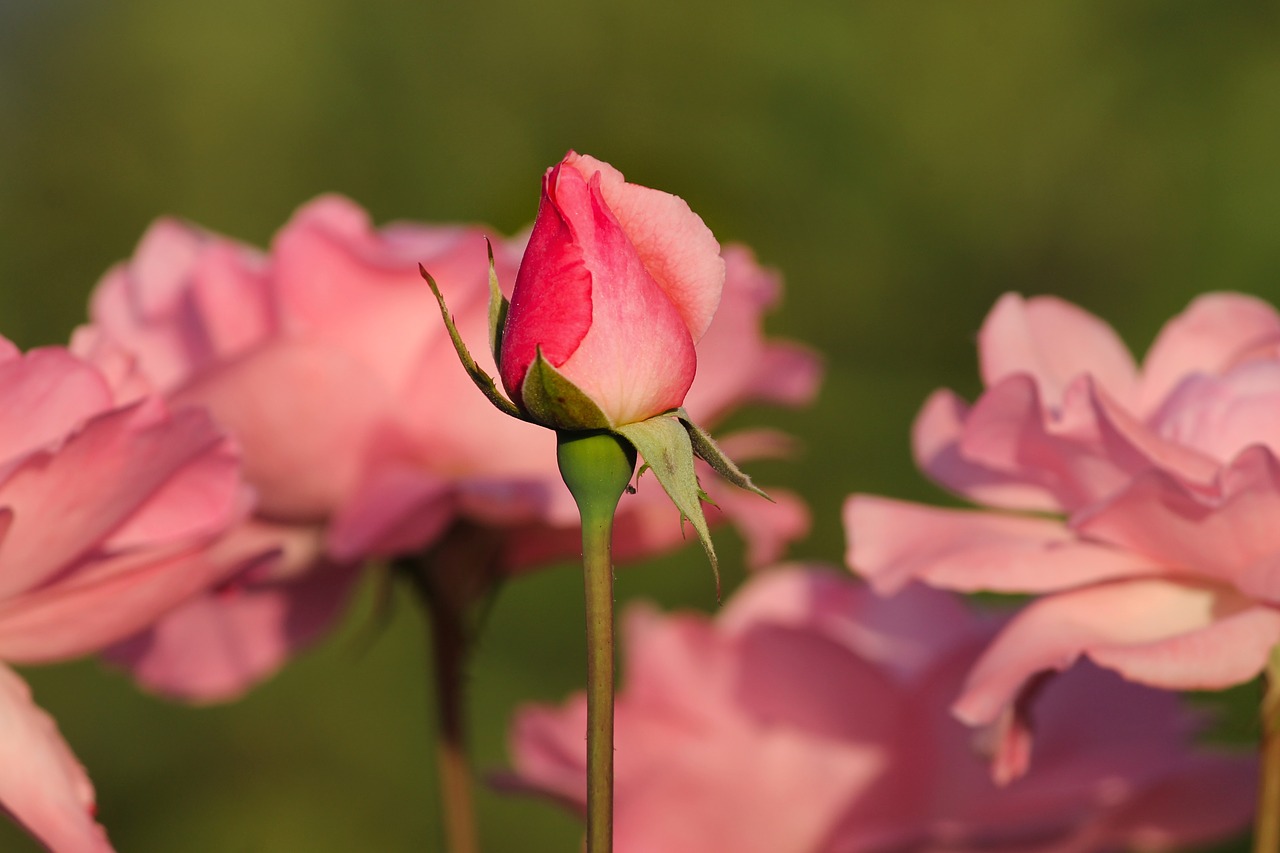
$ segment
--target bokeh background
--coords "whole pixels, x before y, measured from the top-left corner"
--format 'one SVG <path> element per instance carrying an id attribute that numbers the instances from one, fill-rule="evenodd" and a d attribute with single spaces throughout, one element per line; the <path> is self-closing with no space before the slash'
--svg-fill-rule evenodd
<path id="1" fill-rule="evenodd" d="M 1056 293 L 1108 318 L 1140 354 L 1162 322 L 1205 289 L 1237 289 L 1280 300 L 1280 7 L 1268 2 L 932 2 L 600 0 L 225 0 L 209 4 L 156 0 L 0 0 L 0 332 L 24 346 L 65 342 L 102 271 L 128 255 L 150 219 L 169 212 L 262 246 L 298 204 L 325 190 L 348 193 L 381 220 L 482 221 L 512 233 L 533 219 L 541 172 L 571 147 L 609 160 L 633 180 L 683 195 L 723 241 L 744 241 L 787 276 L 787 298 L 769 328 L 824 352 L 829 370 L 821 400 L 807 412 L 748 411 L 733 423 L 779 425 L 803 439 L 798 460 L 754 466 L 758 480 L 804 491 L 814 510 L 814 531 L 792 556 L 837 562 L 843 551 L 838 505 L 854 489 L 942 501 L 910 463 L 907 428 L 927 392 L 940 385 L 976 392 L 974 331 L 1001 292 Z M 121 851 L 431 851 L 441 849 L 428 732 L 426 643 L 416 605 L 401 592 L 380 616 L 368 591 L 340 634 L 237 704 L 193 711 L 154 700 L 95 662 L 24 671 L 96 781 L 103 819 Z M 475 753 L 482 769 L 505 765 L 504 722 L 519 699 L 557 700 L 580 685 L 583 659 L 578 571 L 570 564 L 509 585 L 497 605 L 473 675 Z M 544 804 L 480 795 L 487 851 L 573 851 L 578 824 Z M 696 548 L 620 572 L 618 597 L 710 610 L 716 605 L 708 570 Z M 1253 686 L 1208 700 L 1225 709 L 1215 737 L 1249 740 Z M 729 588 L 742 580 L 740 543 L 720 532 Z M 20 834 L 0 824 L 0 850 L 34 850 Z"/>

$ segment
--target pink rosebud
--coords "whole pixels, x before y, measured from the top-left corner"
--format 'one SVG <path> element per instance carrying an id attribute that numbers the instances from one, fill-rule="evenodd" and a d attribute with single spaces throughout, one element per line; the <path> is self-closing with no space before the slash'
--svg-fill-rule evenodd
<path id="1" fill-rule="evenodd" d="M 1039 672 L 1065 669 L 1082 656 L 1143 684 L 1176 689 L 1220 689 L 1249 680 L 1263 670 L 1270 649 L 1280 640 L 1280 415 L 1280 315 L 1258 299 L 1235 294 L 1207 294 L 1164 327 L 1140 369 L 1113 331 L 1096 317 L 1057 299 L 1005 296 L 995 305 L 978 338 L 986 391 L 971 407 L 944 390 L 930 397 L 915 424 L 915 445 L 920 464 L 933 478 L 977 502 L 1008 510 L 1052 511 L 1061 517 L 929 508 L 864 494 L 851 497 L 845 509 L 849 563 L 884 594 L 914 579 L 956 590 L 1043 594 L 1011 622 L 976 665 L 956 710 L 974 725 L 1011 717 Z M 1006 766 L 1015 774 L 1027 759 L 1006 755 Z"/>
<path id="2" fill-rule="evenodd" d="M 694 347 L 706 331 L 720 301 L 725 271 L 718 244 L 701 219 L 676 196 L 625 182 L 622 175 L 606 163 L 571 152 L 545 175 L 538 214 L 519 270 L 501 344 L 501 379 L 508 393 L 523 410 L 525 379 L 540 350 L 544 359 L 598 407 L 608 423 L 548 424 L 559 427 L 615 427 L 637 422 L 680 406 L 695 377 L 697 359 Z"/>
<path id="3" fill-rule="evenodd" d="M 10 413 L 0 428 L 0 661 L 23 664 L 54 662 L 94 652 L 147 626 L 171 608 L 221 581 L 263 554 L 242 551 L 239 561 L 215 559 L 210 545 L 249 510 L 250 496 L 239 477 L 239 456 L 204 411 L 188 410 L 172 413 L 155 397 L 118 405 L 104 376 L 63 349 L 40 349 L 22 357 L 7 341 L 0 340 L 0 410 Z M 33 704 L 25 684 L 0 663 L 0 806 L 51 849 L 71 853 L 108 851 L 111 847 L 93 817 L 93 787 L 48 718 Z"/>
<path id="4" fill-rule="evenodd" d="M 268 254 L 172 220 L 159 220 L 144 236 L 133 258 L 109 272 L 93 295 L 92 325 L 79 331 L 74 345 L 109 372 L 122 392 L 155 387 L 176 403 L 208 407 L 243 447 L 247 477 L 260 494 L 258 512 L 230 538 L 238 549 L 271 544 L 279 556 L 217 593 L 192 602 L 112 653 L 150 688 L 198 701 L 229 699 L 277 669 L 292 653 L 323 635 L 340 615 L 364 561 L 420 554 L 462 527 L 486 531 L 495 544 L 485 549 L 499 572 L 526 570 L 579 553 L 577 510 L 557 471 L 546 430 L 496 415 L 460 367 L 417 264 L 427 265 L 450 296 L 460 330 L 471 340 L 487 336 L 488 270 L 484 230 L 474 226 L 397 223 L 374 229 L 364 211 L 347 199 L 327 195 L 303 206 L 278 233 Z M 701 344 L 708 368 L 689 395 L 689 408 L 712 423 L 748 401 L 804 404 L 814 395 L 822 368 L 810 351 L 764 338 L 759 320 L 778 298 L 778 281 L 739 246 L 728 253 L 732 272 L 720 317 Z M 807 510 L 797 496 L 781 494 L 777 505 L 751 506 L 731 495 L 720 501 L 723 515 L 742 529 L 756 560 L 771 560 L 808 526 Z M 639 558 L 682 545 L 679 515 L 651 484 L 623 500 L 618 523 L 619 552 Z M 511 282 L 524 242 L 494 243 L 499 280 Z M 781 442 L 747 434 L 735 442 L 750 456 L 777 455 Z M 497 370 L 487 349 L 476 356 L 487 370 Z"/>
<path id="5" fill-rule="evenodd" d="M 991 781 L 972 732 L 952 718 L 947 705 L 995 626 L 947 595 L 916 586 L 887 601 L 835 573 L 793 568 L 764 573 L 747 582 L 715 619 L 692 615 L 663 616 L 645 607 L 632 608 L 626 619 L 627 684 L 617 699 L 616 849 L 621 853 L 853 853 L 861 851 L 1094 851 L 1177 847 L 1219 840 L 1245 827 L 1252 810 L 1254 759 L 1193 748 L 1197 717 L 1180 708 L 1174 695 L 1128 683 L 1098 668 L 1081 668 L 1047 685 L 1036 708 L 1042 734 L 1039 761 L 1027 776 L 1000 788 Z M 505 783 L 582 809 L 585 789 L 584 704 L 580 695 L 561 708 L 527 707 L 518 712 L 510 737 L 518 776 Z"/>

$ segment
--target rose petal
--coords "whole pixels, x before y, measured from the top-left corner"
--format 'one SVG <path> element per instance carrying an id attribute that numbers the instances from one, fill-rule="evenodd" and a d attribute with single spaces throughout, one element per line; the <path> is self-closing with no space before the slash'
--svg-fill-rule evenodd
<path id="1" fill-rule="evenodd" d="M 314 520 L 342 502 L 355 487 L 369 437 L 393 403 L 387 389 L 342 350 L 300 342 L 281 342 L 210 370 L 173 397 L 175 405 L 192 404 L 207 406 L 219 423 L 235 436 L 243 449 L 245 476 L 259 492 L 261 513 L 280 519 Z"/>
<path id="2" fill-rule="evenodd" d="M 1164 570 L 1156 563 L 1125 551 L 1079 540 L 1064 524 L 1045 519 L 936 508 L 867 495 L 853 495 L 846 501 L 844 513 L 848 543 L 846 562 L 883 594 L 892 594 L 914 579 L 959 591 L 1046 592 L 1072 588 L 1108 579 L 1160 573 Z"/>
<path id="3" fill-rule="evenodd" d="M 710 325 L 719 305 L 725 274 L 725 262 L 720 256 L 720 248 L 711 231 L 681 198 L 661 191 L 625 182 L 622 174 L 609 165 L 589 156 L 579 156 L 570 152 L 564 162 L 576 169 L 588 182 L 598 173 L 601 194 L 637 252 L 645 268 L 675 305 L 695 342 L 700 340 Z"/>
<path id="4" fill-rule="evenodd" d="M 1280 640 L 1280 610 L 1253 604 L 1228 590 L 1168 580 L 1143 579 L 1101 585 L 1050 596 L 1030 604 L 1009 623 L 976 664 L 954 711 L 967 722 L 975 726 L 993 722 L 1033 675 L 1048 670 L 1064 670 L 1082 654 L 1134 681 L 1168 689 L 1221 689 L 1253 678 L 1263 667 L 1271 648 Z"/>
<path id="5" fill-rule="evenodd" d="M 454 491 L 447 481 L 407 466 L 380 468 L 356 490 L 332 524 L 327 541 L 327 551 L 338 561 L 355 562 L 364 557 L 391 557 L 397 554 L 420 551 L 440 535 L 453 520 L 455 513 Z"/>
<path id="6" fill-rule="evenodd" d="M 582 264 L 591 276 L 590 304 L 592 324 L 563 364 L 551 363 L 593 400 L 615 426 L 640 421 L 681 404 L 694 378 L 696 361 L 694 342 L 676 304 L 657 285 L 607 206 L 596 183 L 586 184 L 572 169 L 561 169 L 555 191 L 557 201 L 568 217 L 576 246 L 582 250 Z M 514 334 L 520 327 L 512 321 L 507 328 Z M 515 316 L 516 306 L 513 301 L 511 317 Z"/>
<path id="7" fill-rule="evenodd" d="M 931 478 L 946 487 L 977 502 L 993 506 L 1036 511 L 1054 511 L 1063 508 L 1052 490 L 1034 480 L 1026 482 L 1011 474 L 994 469 L 977 461 L 966 458 L 960 447 L 970 407 L 952 392 L 944 389 L 934 392 L 926 401 L 914 423 L 912 433 L 913 452 L 918 466 Z"/>
<path id="8" fill-rule="evenodd" d="M 283 581 L 239 584 L 192 599 L 165 614 L 153 627 L 108 649 L 107 658 L 129 669 L 143 688 L 190 703 L 230 702 L 278 670 L 291 657 L 329 631 L 345 609 L 359 574 L 358 567 L 329 565 Z"/>
<path id="9" fill-rule="evenodd" d="M 333 195 L 321 197 L 301 207 L 278 234 L 272 246 L 273 282 L 287 336 L 323 345 L 361 365 L 389 391 L 401 392 L 431 345 L 449 346 L 432 296 L 421 280 L 417 264 L 425 263 L 455 312 L 470 310 L 473 305 L 482 311 L 488 299 L 486 251 L 481 229 L 461 226 L 391 225 L 377 232 L 365 212 L 350 200 Z M 450 348 L 447 357 L 457 361 Z"/>
<path id="10" fill-rule="evenodd" d="M 93 820 L 94 794 L 88 777 L 59 733 L 53 720 L 33 703 L 27 686 L 15 673 L 0 664 L 0 809 L 14 816 L 21 825 L 50 849 L 62 853 L 111 853 L 112 848 L 103 829 Z"/>
<path id="11" fill-rule="evenodd" d="M 222 436 L 204 412 L 190 410 L 167 416 L 155 400 L 96 417 L 56 452 L 43 452 L 27 458 L 0 486 L 0 504 L 14 510 L 14 520 L 0 546 L 0 599 L 33 587 L 101 546 L 104 540 L 119 531 L 124 545 L 130 542 L 129 522 L 173 538 L 226 525 L 241 498 L 236 462 Z M 148 508 L 148 503 L 165 494 L 175 498 L 182 490 L 188 490 L 182 503 Z M 190 486 L 214 486 L 208 493 L 193 494 Z"/>
<path id="12" fill-rule="evenodd" d="M 47 587 L 0 602 L 0 659 L 21 663 L 42 663 L 64 660 L 96 650 L 136 632 L 179 603 L 216 584 L 246 567 L 242 565 L 226 565 L 198 552 L 162 559 L 154 555 L 105 561 L 95 567 L 92 581 Z"/>
<path id="13" fill-rule="evenodd" d="M 737 592 L 716 619 L 722 630 L 736 635 L 760 624 L 771 624 L 816 630 L 867 660 L 905 680 L 916 677 L 946 657 L 986 635 L 957 597 L 919 585 L 912 585 L 890 598 L 881 598 L 862 585 L 850 583 L 846 577 L 817 566 L 781 566 L 759 574 Z"/>
<path id="14" fill-rule="evenodd" d="M 1036 297 L 1024 300 L 1020 295 L 1009 293 L 1001 297 L 984 322 L 978 337 L 981 372 L 985 384 L 990 387 L 1010 376 L 1024 374 L 1033 377 L 1048 406 L 1057 406 L 1068 385 L 1078 376 L 1090 375 L 1117 400 L 1130 401 L 1136 396 L 1137 372 L 1133 357 L 1112 328 L 1090 313 L 1055 297 Z"/>
<path id="15" fill-rule="evenodd" d="M 101 374 L 65 350 L 51 347 L 32 351 L 24 356 L 9 358 L 0 362 L 0 410 L 12 414 L 0 420 L 0 464 L 20 455 L 61 441 L 87 419 L 113 406 L 112 394 Z"/>
<path id="16" fill-rule="evenodd" d="M 1196 574 L 1233 583 L 1251 595 L 1265 600 L 1280 601 L 1280 587 L 1267 583 L 1265 574 L 1250 574 L 1251 569 L 1280 554 L 1280 527 L 1274 523 L 1280 515 L 1280 464 L 1265 448 L 1255 447 L 1246 451 L 1220 474 L 1221 497 L 1203 498 L 1169 475 L 1154 470 L 1138 477 L 1120 494 L 1080 515 L 1072 524 L 1081 535 L 1111 543 L 1167 565 L 1179 567 L 1186 574 Z"/>
<path id="17" fill-rule="evenodd" d="M 160 388 L 174 388 L 197 368 L 220 356 L 239 351 L 261 338 L 274 320 L 265 292 L 264 259 L 258 251 L 172 219 L 159 219 L 148 228 L 131 260 L 112 268 L 94 290 L 90 313 L 96 328 L 114 343 L 125 343 L 151 383 Z M 83 340 L 76 352 L 96 358 L 102 353 L 83 350 Z"/>
<path id="18" fill-rule="evenodd" d="M 1145 358 L 1137 413 L 1143 415 L 1152 413 L 1176 386 L 1187 377 L 1198 374 L 1212 375 L 1224 372 L 1240 359 L 1259 347 L 1280 342 L 1280 317 L 1270 305 L 1254 297 L 1229 292 L 1201 295 L 1183 312 L 1165 325 Z"/>

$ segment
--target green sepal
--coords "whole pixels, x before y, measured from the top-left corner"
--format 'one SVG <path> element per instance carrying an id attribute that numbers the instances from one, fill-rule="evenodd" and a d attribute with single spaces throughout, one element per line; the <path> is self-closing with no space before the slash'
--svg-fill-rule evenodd
<path id="1" fill-rule="evenodd" d="M 473 381 L 495 407 L 504 413 L 522 420 L 529 420 L 514 403 L 504 397 L 498 390 L 495 381 L 473 359 L 463 341 L 436 282 L 423 266 L 419 264 L 420 273 L 427 283 L 438 302 L 444 322 L 452 342 L 464 368 Z M 491 306 L 490 317 L 492 322 L 493 312 Z"/>
<path id="2" fill-rule="evenodd" d="M 717 598 L 720 594 L 720 579 L 717 559 L 701 504 L 703 493 L 699 485 L 694 464 L 694 450 L 690 435 L 679 416 L 672 413 L 666 413 L 649 419 L 615 428 L 614 432 L 623 436 L 635 446 L 681 514 L 694 528 L 711 564 L 715 578 Z"/>
<path id="3" fill-rule="evenodd" d="M 534 422 L 559 430 L 570 431 L 597 430 L 609 430 L 611 426 L 601 409 L 580 389 L 558 371 L 545 359 L 539 346 L 534 360 L 527 370 L 521 390 L 521 397 L 524 408 Z"/>
<path id="4" fill-rule="evenodd" d="M 510 302 L 502 293 L 496 273 L 492 243 L 486 238 L 489 267 L 489 284 L 490 296 L 488 310 L 490 348 L 497 368 L 501 372 L 501 345 Z"/>
<path id="5" fill-rule="evenodd" d="M 692 421 L 684 409 L 680 407 L 675 413 L 688 433 L 694 454 L 708 463 L 722 477 L 733 485 L 758 495 L 773 502 L 771 498 L 753 483 L 750 477 L 740 470 L 734 462 L 721 450 L 708 433 Z"/>

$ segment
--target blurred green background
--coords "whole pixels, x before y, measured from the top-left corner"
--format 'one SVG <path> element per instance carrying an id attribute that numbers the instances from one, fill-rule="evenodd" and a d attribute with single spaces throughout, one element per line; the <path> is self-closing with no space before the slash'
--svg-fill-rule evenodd
<path id="1" fill-rule="evenodd" d="M 115 0 L 0 0 L 0 332 L 24 346 L 65 341 L 100 273 L 128 254 L 152 217 L 171 212 L 261 246 L 299 203 L 325 190 L 343 191 L 367 206 L 376 219 L 477 220 L 514 232 L 533 218 L 541 172 L 571 147 L 610 161 L 634 181 L 681 194 L 724 241 L 745 241 L 786 274 L 788 294 L 770 329 L 814 344 L 829 360 L 824 394 L 810 412 L 748 411 L 734 424 L 778 424 L 804 440 L 801 459 L 755 467 L 759 480 L 803 490 L 814 508 L 814 531 L 793 556 L 835 561 L 843 554 L 838 505 L 854 489 L 940 500 L 910 463 L 907 428 L 927 392 L 944 384 L 971 395 L 977 388 L 973 337 L 1000 292 L 1055 293 L 1107 317 L 1140 353 L 1163 321 L 1205 289 L 1235 289 L 1280 299 L 1280 7 L 1268 2 L 811 2 L 659 0 L 517 2 L 389 0 Z M 91 663 L 24 671 L 97 783 L 101 816 L 121 851 L 439 851 L 427 717 L 425 641 L 414 603 L 401 594 L 386 628 L 378 628 L 367 594 L 341 634 L 236 705 L 191 711 L 142 696 L 123 678 Z M 504 720 L 519 699 L 558 700 L 582 681 L 579 575 L 568 565 L 510 584 L 498 604 L 473 677 L 476 757 L 484 769 L 504 765 Z M 485 849 L 494 852 L 575 850 L 577 823 L 543 804 L 481 794 Z M 691 550 L 620 573 L 618 596 L 710 609 L 715 600 L 702 555 Z M 1224 732 L 1251 738 L 1245 711 L 1257 692 L 1242 688 Z M 742 578 L 739 543 L 720 532 L 730 587 Z M 9 827 L 0 825 L 0 850 L 35 849 Z"/>

